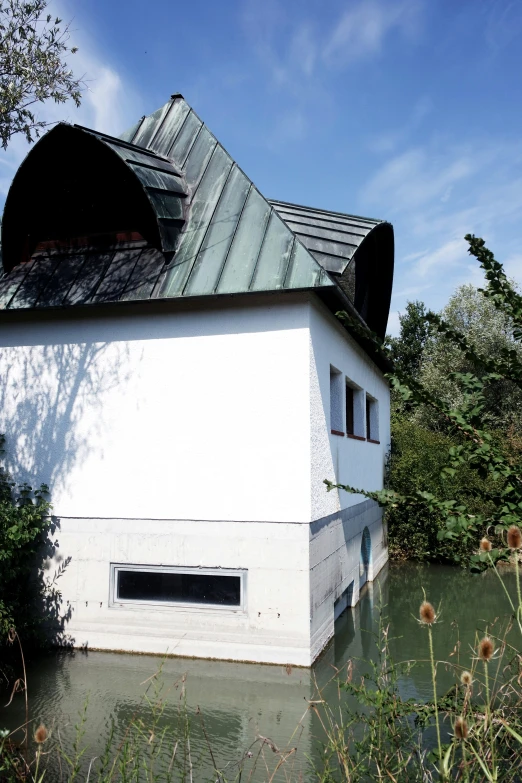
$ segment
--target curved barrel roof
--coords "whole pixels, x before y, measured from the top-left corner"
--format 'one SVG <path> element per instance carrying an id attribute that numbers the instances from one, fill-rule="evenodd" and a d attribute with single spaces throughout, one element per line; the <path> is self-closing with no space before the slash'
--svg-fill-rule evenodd
<path id="1" fill-rule="evenodd" d="M 9 192 L 3 224 L 4 264 L 8 275 L 0 281 L 0 308 L 60 306 L 146 298 L 157 299 L 292 290 L 313 290 L 338 299 L 332 307 L 343 310 L 348 300 L 370 327 L 384 335 L 389 306 L 393 265 L 393 234 L 390 224 L 265 199 L 181 96 L 175 94 L 168 103 L 117 139 L 78 126 L 58 125 L 38 142 L 22 164 Z M 90 167 L 80 165 L 82 156 L 95 161 L 98 154 L 99 198 L 103 199 L 104 189 L 118 188 L 118 178 L 126 181 L 128 207 L 113 219 L 137 223 L 112 227 L 140 232 L 143 242 L 114 247 L 70 247 L 61 253 L 37 243 L 39 231 L 47 240 L 58 226 L 52 215 L 36 221 L 38 195 L 31 194 L 33 209 L 23 208 L 32 183 L 50 180 L 49 150 L 57 157 L 61 147 L 67 146 L 68 157 L 80 172 L 74 177 L 53 163 L 52 172 L 58 181 L 66 180 L 66 188 L 55 187 L 56 198 L 69 191 L 72 201 L 85 191 L 85 178 L 95 183 Z M 369 273 L 375 249 L 380 252 L 378 277 Z M 41 187 L 40 201 L 53 202 L 53 192 Z M 33 241 L 34 247 L 23 257 L 23 241 Z M 110 170 L 102 178 L 102 163 L 110 161 Z M 377 245 L 372 237 L 388 237 Z M 94 209 L 89 201 L 83 212 Z M 24 215 L 18 226 L 17 215 Z"/>

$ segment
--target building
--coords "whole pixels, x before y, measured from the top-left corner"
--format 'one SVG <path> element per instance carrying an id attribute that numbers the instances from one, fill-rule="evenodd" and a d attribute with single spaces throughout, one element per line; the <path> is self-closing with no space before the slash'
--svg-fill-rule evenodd
<path id="1" fill-rule="evenodd" d="M 78 126 L 58 124 L 35 145 L 17 171 L 7 198 L 2 227 L 3 277 L 0 282 L 1 431 L 7 435 L 8 465 L 15 479 L 48 483 L 59 527 L 46 566 L 50 581 L 58 577 L 66 635 L 77 646 L 309 666 L 333 636 L 335 616 L 358 600 L 359 588 L 382 568 L 388 556 L 380 508 L 360 495 L 325 491 L 324 478 L 370 490 L 381 488 L 389 437 L 389 391 L 384 360 L 334 316 L 343 309 L 384 336 L 389 309 L 393 269 L 393 231 L 390 223 L 266 200 L 179 94 L 170 101 L 118 139 Z"/>

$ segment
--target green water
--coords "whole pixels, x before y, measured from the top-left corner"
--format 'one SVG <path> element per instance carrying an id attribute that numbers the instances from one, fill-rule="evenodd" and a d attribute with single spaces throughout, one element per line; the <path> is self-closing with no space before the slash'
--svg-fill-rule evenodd
<path id="1" fill-rule="evenodd" d="M 434 628 L 435 656 L 454 664 L 450 667 L 440 666 L 438 674 L 441 694 L 455 681 L 454 665 L 471 669 L 472 647 L 477 633 L 483 633 L 487 627 L 500 635 L 511 609 L 494 572 L 476 576 L 455 568 L 406 563 L 390 566 L 363 593 L 358 607 L 346 611 L 337 622 L 335 637 L 311 670 L 278 666 L 170 658 L 163 663 L 161 679 L 166 704 L 164 721 L 178 722 L 180 705 L 185 702 L 191 722 L 191 751 L 195 760 L 209 756 L 198 706 L 218 765 L 236 762 L 260 734 L 271 739 L 279 748 L 297 745 L 298 751 L 292 758 L 293 770 L 304 769 L 304 779 L 312 779 L 306 768 L 306 756 L 317 759 L 318 724 L 306 709 L 318 686 L 331 704 L 339 704 L 335 675 L 352 658 L 356 671 L 364 671 L 362 660 L 374 657 L 376 649 L 373 633 L 378 627 L 380 603 L 384 604 L 393 655 L 397 661 L 414 660 L 421 661 L 400 679 L 401 695 L 425 701 L 431 698 L 430 670 L 425 662 L 428 652 L 426 631 L 416 622 L 424 588 L 429 601 L 442 607 L 441 620 Z M 79 651 L 51 654 L 28 663 L 30 717 L 58 730 L 64 747 L 71 747 L 79 712 L 88 699 L 87 720 L 83 744 L 87 746 L 86 761 L 100 755 L 112 719 L 119 739 L 138 710 L 146 687 L 152 695 L 151 677 L 162 661 L 156 657 Z M 0 707 L 0 727 L 16 728 L 25 721 L 24 697 L 18 693 L 9 708 Z M 206 761 L 200 761 L 195 779 L 205 779 Z M 509 591 L 514 594 L 514 575 L 508 572 L 505 576 Z M 4 705 L 9 695 L 6 689 L 1 695 Z M 267 778 L 261 770 L 254 779 Z M 354 708 L 346 700 L 343 709 Z"/>

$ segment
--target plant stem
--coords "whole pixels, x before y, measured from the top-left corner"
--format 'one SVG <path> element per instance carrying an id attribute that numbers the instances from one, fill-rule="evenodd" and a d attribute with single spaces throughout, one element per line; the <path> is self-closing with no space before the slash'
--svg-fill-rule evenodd
<path id="1" fill-rule="evenodd" d="M 518 557 L 518 552 L 516 549 L 514 553 L 515 561 L 516 582 L 517 590 L 518 604 L 516 612 L 517 621 L 522 632 L 522 598 L 520 580 L 520 575 Z"/>
<path id="2" fill-rule="evenodd" d="M 432 630 L 431 626 L 428 626 L 428 631 L 432 678 L 434 705 L 436 728 L 437 739 L 439 758 L 441 777 L 443 776 L 442 757 L 442 749 L 440 733 L 439 718 L 437 702 L 436 675 L 436 669 L 434 657 Z"/>
<path id="3" fill-rule="evenodd" d="M 491 755 L 492 775 L 492 779 L 496 781 L 497 777 L 495 763 L 494 739 L 493 726 L 491 714 L 489 686 L 488 667 L 488 662 L 484 661 L 485 682 L 486 696 L 486 716 L 488 724 L 488 728 L 490 737 Z"/>

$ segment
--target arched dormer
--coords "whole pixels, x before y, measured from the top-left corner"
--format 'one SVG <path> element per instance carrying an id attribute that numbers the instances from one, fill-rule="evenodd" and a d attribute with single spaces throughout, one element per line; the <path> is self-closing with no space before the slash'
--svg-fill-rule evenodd
<path id="1" fill-rule="evenodd" d="M 270 202 L 278 213 L 336 284 L 351 301 L 369 328 L 384 339 L 391 300 L 394 264 L 394 235 L 392 225 L 388 222 L 272 200 Z"/>
<path id="2" fill-rule="evenodd" d="M 394 238 L 393 229 L 390 223 L 383 222 L 377 224 L 365 237 L 355 252 L 350 265 L 355 267 L 355 280 L 354 303 L 355 307 L 371 330 L 384 339 L 389 314 L 392 290 L 394 261 Z M 348 271 L 346 268 L 340 278 L 344 278 Z"/>
<path id="3" fill-rule="evenodd" d="M 186 190 L 182 177 L 170 161 L 151 152 L 117 139 L 76 126 L 59 123 L 32 148 L 15 175 L 6 201 L 2 225 L 3 270 L 9 272 L 22 261 L 26 261 L 40 247 L 65 249 L 71 247 L 114 245 L 119 238 L 143 238 L 152 246 L 165 253 L 173 251 L 184 220 L 184 202 Z"/>

